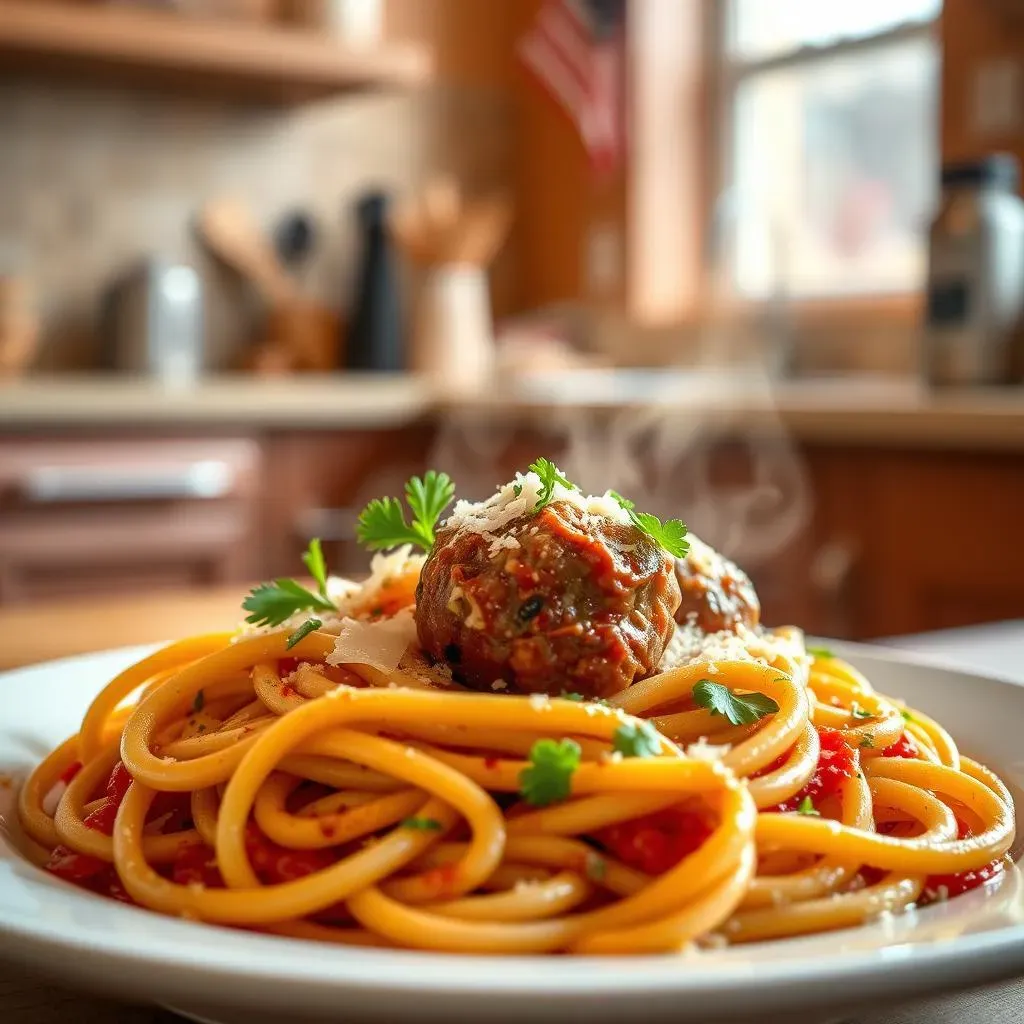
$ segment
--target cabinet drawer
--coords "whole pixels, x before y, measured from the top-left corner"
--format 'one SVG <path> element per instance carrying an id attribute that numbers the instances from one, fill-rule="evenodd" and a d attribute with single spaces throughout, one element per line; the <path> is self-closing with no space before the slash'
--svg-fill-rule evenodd
<path id="1" fill-rule="evenodd" d="M 249 580 L 258 574 L 256 527 L 261 460 L 260 448 L 248 439 L 192 440 L 173 439 L 49 441 L 30 439 L 0 444 L 0 603 L 35 599 Z"/>

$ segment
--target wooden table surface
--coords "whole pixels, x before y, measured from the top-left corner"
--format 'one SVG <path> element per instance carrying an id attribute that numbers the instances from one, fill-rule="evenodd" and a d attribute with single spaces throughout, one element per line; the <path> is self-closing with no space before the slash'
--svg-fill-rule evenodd
<path id="1" fill-rule="evenodd" d="M 126 593 L 112 597 L 86 598 L 0 607 L 0 670 L 83 653 L 140 644 L 169 641 L 193 634 L 234 628 L 242 620 L 241 602 L 250 588 L 240 584 L 232 587 L 160 592 Z"/>

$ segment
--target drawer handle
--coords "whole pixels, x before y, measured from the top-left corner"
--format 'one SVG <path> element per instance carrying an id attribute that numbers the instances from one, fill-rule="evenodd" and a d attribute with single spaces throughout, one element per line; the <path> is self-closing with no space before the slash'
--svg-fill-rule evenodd
<path id="1" fill-rule="evenodd" d="M 135 468 L 90 466 L 42 466 L 31 470 L 23 481 L 22 494 L 26 501 L 36 504 L 54 504 L 78 502 L 102 502 L 186 499 L 212 499 L 222 497 L 231 492 L 234 481 L 233 469 L 225 461 L 201 460 L 186 466 L 158 470 Z"/>

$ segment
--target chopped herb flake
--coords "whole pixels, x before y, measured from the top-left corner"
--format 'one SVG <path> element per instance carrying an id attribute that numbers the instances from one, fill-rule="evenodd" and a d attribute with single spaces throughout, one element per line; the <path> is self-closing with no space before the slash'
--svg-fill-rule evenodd
<path id="1" fill-rule="evenodd" d="M 767 715 L 778 712 L 779 707 L 776 701 L 766 695 L 758 693 L 742 694 L 734 694 L 725 686 L 707 679 L 702 679 L 693 687 L 693 695 L 695 703 L 715 714 L 723 715 L 732 725 L 746 725 L 755 723 Z"/>
<path id="2" fill-rule="evenodd" d="M 651 723 L 644 721 L 638 722 L 628 722 L 616 729 L 613 738 L 613 750 L 625 757 L 638 757 L 643 758 L 657 756 L 661 750 L 661 737 L 657 730 Z"/>
<path id="3" fill-rule="evenodd" d="M 402 820 L 399 824 L 400 827 L 421 831 L 443 831 L 443 824 L 434 818 L 419 816 L 414 816 Z"/>
<path id="4" fill-rule="evenodd" d="M 528 765 L 520 773 L 519 778 L 521 795 L 526 802 L 538 808 L 566 799 L 571 793 L 571 779 L 581 759 L 581 747 L 576 741 L 568 738 L 557 741 L 545 738 L 536 741 L 531 748 Z"/>
<path id="5" fill-rule="evenodd" d="M 802 815 L 811 816 L 820 816 L 820 812 L 815 808 L 811 797 L 807 794 L 803 799 L 797 808 L 797 813 Z"/>
<path id="6" fill-rule="evenodd" d="M 556 485 L 560 485 L 570 490 L 578 490 L 575 484 L 571 483 L 549 459 L 541 457 L 529 466 L 529 470 L 539 477 L 541 485 L 534 511 L 540 511 L 551 503 Z"/>
<path id="7" fill-rule="evenodd" d="M 321 620 L 316 618 L 310 618 L 288 637 L 286 644 L 286 649 L 291 649 L 307 636 L 321 627 L 323 624 Z"/>
<path id="8" fill-rule="evenodd" d="M 605 859 L 596 854 L 592 853 L 587 855 L 585 868 L 585 872 L 588 879 L 598 882 L 602 881 L 606 877 L 607 871 L 607 864 Z"/>

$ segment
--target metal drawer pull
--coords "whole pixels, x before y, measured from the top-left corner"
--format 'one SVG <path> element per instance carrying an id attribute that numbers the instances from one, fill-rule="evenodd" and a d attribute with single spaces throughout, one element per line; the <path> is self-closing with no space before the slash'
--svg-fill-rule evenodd
<path id="1" fill-rule="evenodd" d="M 92 466 L 43 466 L 31 470 L 24 480 L 23 495 L 29 502 L 41 504 L 154 500 L 159 499 L 214 499 L 230 494 L 234 481 L 233 469 L 226 461 L 204 460 L 185 466 L 156 469 Z"/>

